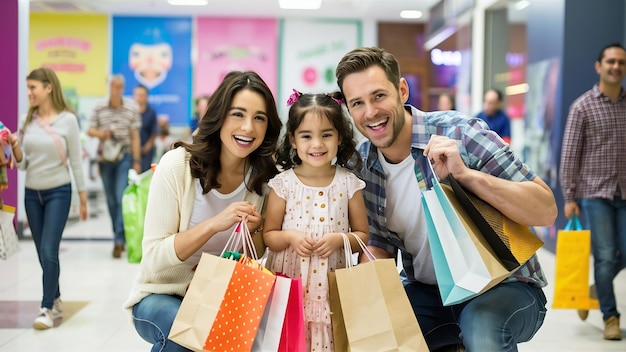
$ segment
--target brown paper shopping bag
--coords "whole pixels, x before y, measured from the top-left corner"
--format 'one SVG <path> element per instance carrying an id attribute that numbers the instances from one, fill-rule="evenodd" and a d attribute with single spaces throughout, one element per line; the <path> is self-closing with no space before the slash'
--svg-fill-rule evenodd
<path id="1" fill-rule="evenodd" d="M 336 269 L 335 274 L 338 295 L 348 342 L 348 351 L 356 352 L 361 351 L 429 351 L 410 303 L 400 280 L 394 259 L 377 259 L 371 256 L 371 261 L 350 267 L 350 259 L 345 260 L 349 267 L 342 269 Z M 352 252 L 349 248 L 349 241 L 343 240 L 347 255 Z M 361 241 L 363 251 L 369 252 Z M 332 311 L 331 317 L 335 317 L 338 312 Z"/>
<path id="2" fill-rule="evenodd" d="M 329 304 L 331 312 L 331 319 L 333 334 L 333 346 L 336 351 L 348 351 L 348 339 L 346 334 L 345 323 L 343 319 L 343 314 L 337 286 L 335 272 L 328 272 L 329 298 Z"/>
<path id="3" fill-rule="evenodd" d="M 203 351 L 206 340 L 214 322 L 229 284 L 237 262 L 233 260 L 219 257 L 207 253 L 203 253 L 195 272 L 192 280 L 179 309 L 169 334 L 169 339 L 187 348 L 197 351 Z"/>
<path id="4" fill-rule="evenodd" d="M 591 240 L 591 235 L 590 230 L 584 230 L 577 216 L 575 214 L 568 222 L 563 230 L 558 231 L 556 246 L 555 267 L 555 275 L 554 294 L 552 308 L 577 309 L 599 309 L 599 303 L 597 299 L 590 297 L 589 290 L 589 264 Z"/>

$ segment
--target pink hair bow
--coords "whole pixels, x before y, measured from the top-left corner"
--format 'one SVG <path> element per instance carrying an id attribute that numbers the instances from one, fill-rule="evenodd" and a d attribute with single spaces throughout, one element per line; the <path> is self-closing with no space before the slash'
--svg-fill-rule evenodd
<path id="1" fill-rule="evenodd" d="M 302 94 L 303 93 L 301 93 L 295 89 L 293 89 L 292 88 L 293 92 L 289 97 L 287 101 L 287 106 L 291 106 L 293 104 L 298 101 L 298 100 Z"/>

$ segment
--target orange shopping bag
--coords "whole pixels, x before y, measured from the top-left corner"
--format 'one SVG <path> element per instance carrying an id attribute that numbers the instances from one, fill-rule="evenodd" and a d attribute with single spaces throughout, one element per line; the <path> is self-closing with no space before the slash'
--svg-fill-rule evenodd
<path id="1" fill-rule="evenodd" d="M 275 280 L 275 276 L 264 270 L 260 264 L 255 264 L 247 257 L 242 257 L 235 267 L 224 297 L 205 343 L 204 351 L 250 351 L 252 347 L 262 317 Z"/>
<path id="2" fill-rule="evenodd" d="M 575 214 L 568 222 L 563 230 L 558 231 L 556 247 L 555 280 L 553 304 L 552 308 L 579 309 L 599 309 L 599 304 L 598 300 L 590 297 L 589 292 L 589 263 L 591 240 L 591 234 L 589 230 L 583 230 L 582 225 Z"/>
<path id="3" fill-rule="evenodd" d="M 203 253 L 174 321 L 168 337 L 171 340 L 194 351 L 250 351 L 275 280 L 275 275 L 258 263 L 251 237 L 246 225 L 242 222 L 236 228 L 225 246 L 221 256 Z"/>

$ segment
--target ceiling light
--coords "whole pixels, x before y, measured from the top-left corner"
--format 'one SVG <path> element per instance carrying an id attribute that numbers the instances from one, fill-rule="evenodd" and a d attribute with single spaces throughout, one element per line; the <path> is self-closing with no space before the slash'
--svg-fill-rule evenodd
<path id="1" fill-rule="evenodd" d="M 208 5 L 208 0 L 167 0 L 167 1 L 170 5 L 185 6 L 201 6 Z"/>
<path id="2" fill-rule="evenodd" d="M 418 19 L 422 17 L 423 15 L 424 14 L 420 11 L 416 10 L 402 10 L 400 14 L 401 18 L 410 19 Z"/>
<path id="3" fill-rule="evenodd" d="M 321 5 L 321 0 L 279 0 L 279 4 L 280 8 L 285 9 L 303 9 L 310 10 L 319 9 Z"/>
<path id="4" fill-rule="evenodd" d="M 521 0 L 517 2 L 516 2 L 514 6 L 517 10 L 521 10 L 520 11 L 524 9 L 530 5 L 530 2 L 527 0 Z"/>

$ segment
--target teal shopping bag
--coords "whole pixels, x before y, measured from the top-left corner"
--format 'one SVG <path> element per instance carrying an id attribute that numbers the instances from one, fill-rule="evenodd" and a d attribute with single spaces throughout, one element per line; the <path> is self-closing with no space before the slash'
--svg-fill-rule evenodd
<path id="1" fill-rule="evenodd" d="M 153 170 L 148 170 L 141 174 L 129 176 L 129 184 L 125 190 L 122 199 L 122 212 L 126 244 L 127 258 L 129 263 L 140 263 L 142 256 L 142 244 L 144 225 L 146 207 L 149 188 L 153 173 Z"/>
<path id="2" fill-rule="evenodd" d="M 451 187 L 440 183 L 430 165 L 424 173 L 427 182 L 421 184 L 422 203 L 424 211 L 428 237 L 438 286 L 443 304 L 447 306 L 463 302 L 481 294 L 505 279 L 519 267 L 508 268 L 504 266 L 491 246 L 478 227 L 459 203 Z"/>

